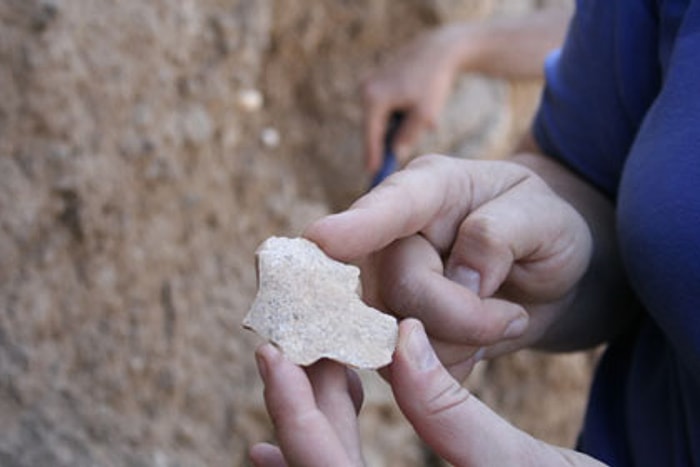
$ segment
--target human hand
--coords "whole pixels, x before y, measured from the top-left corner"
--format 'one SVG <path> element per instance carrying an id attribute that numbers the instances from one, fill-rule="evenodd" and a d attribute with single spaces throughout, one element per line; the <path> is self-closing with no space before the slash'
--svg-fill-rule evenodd
<path id="1" fill-rule="evenodd" d="M 440 457 L 457 466 L 526 465 L 548 466 L 571 465 L 602 465 L 595 460 L 580 453 L 546 444 L 517 429 L 498 416 L 460 385 L 439 362 L 419 321 L 408 319 L 400 323 L 398 343 L 392 364 L 387 369 L 388 379 L 400 408 L 420 436 Z M 265 400 L 276 429 L 280 447 L 262 443 L 251 447 L 251 459 L 256 467 L 278 467 L 286 465 L 321 466 L 363 466 L 356 419 L 357 405 L 353 406 L 351 386 L 343 368 L 333 362 L 323 361 L 313 366 L 306 372 L 290 362 L 268 344 L 257 351 L 261 373 L 265 382 Z"/>
<path id="2" fill-rule="evenodd" d="M 459 66 L 457 59 L 458 40 L 456 27 L 448 26 L 422 35 L 400 50 L 387 62 L 374 71 L 363 83 L 364 121 L 364 136 L 366 167 L 371 174 L 378 170 L 381 160 L 383 141 L 390 115 L 395 112 L 400 111 L 406 115 L 393 141 L 395 153 L 400 163 L 405 163 L 409 150 L 416 142 L 422 132 L 435 126 L 451 88 Z"/>
<path id="3" fill-rule="evenodd" d="M 491 410 L 456 381 L 439 360 L 431 347 L 421 323 L 413 319 L 405 319 L 400 325 L 398 345 L 392 364 L 388 368 L 389 380 L 397 403 L 418 434 L 440 457 L 457 466 L 559 466 L 564 465 L 577 466 L 589 465 L 601 466 L 599 462 L 581 453 L 547 444 L 514 427 Z"/>
<path id="4" fill-rule="evenodd" d="M 442 156 L 427 156 L 418 159 L 353 204 L 349 210 L 319 220 L 307 229 L 305 236 L 314 241 L 330 256 L 341 260 L 358 262 L 362 268 L 363 294 L 371 305 L 401 317 L 417 317 L 424 323 L 441 360 L 460 380 L 483 354 L 477 350 L 486 346 L 485 357 L 491 357 L 536 343 L 562 315 L 587 267 L 592 252 L 592 238 L 586 222 L 574 208 L 558 196 L 533 171 L 512 162 L 463 160 Z"/>
<path id="5" fill-rule="evenodd" d="M 520 16 L 462 23 L 455 23 L 427 32 L 402 48 L 366 79 L 363 85 L 364 109 L 364 136 L 366 165 L 368 172 L 375 173 L 380 165 L 383 138 L 390 115 L 397 110 L 407 116 L 395 141 L 394 150 L 400 162 L 406 162 L 408 153 L 422 132 L 435 126 L 458 71 L 477 72 L 494 77 L 509 79 L 541 79 L 545 58 L 551 50 L 561 45 L 572 12 L 570 7 L 555 6 Z"/>
<path id="6" fill-rule="evenodd" d="M 312 365 L 305 370 L 289 361 L 272 344 L 265 344 L 259 348 L 256 354 L 260 374 L 265 384 L 265 403 L 276 430 L 279 447 L 266 443 L 258 443 L 250 448 L 250 459 L 256 467 L 278 467 L 286 465 L 315 466 L 354 466 L 363 464 L 357 420 L 363 397 L 361 384 L 356 374 L 337 363 L 327 360 L 322 360 Z"/>

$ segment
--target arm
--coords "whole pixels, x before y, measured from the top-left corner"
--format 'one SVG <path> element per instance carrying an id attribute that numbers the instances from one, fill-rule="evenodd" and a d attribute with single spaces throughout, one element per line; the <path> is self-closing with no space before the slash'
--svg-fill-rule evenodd
<path id="1" fill-rule="evenodd" d="M 537 78 L 542 77 L 542 68 L 545 56 L 562 41 L 571 14 L 567 9 L 551 8 L 525 16 L 480 22 L 458 23 L 440 28 L 421 36 L 396 53 L 391 60 L 381 66 L 365 81 L 363 87 L 365 118 L 365 154 L 368 171 L 374 172 L 379 165 L 382 139 L 389 116 L 395 111 L 405 111 L 406 117 L 395 140 L 395 150 L 400 160 L 405 162 L 407 153 L 423 131 L 435 125 L 457 75 L 461 72 L 479 72 L 506 79 Z"/>
<path id="2" fill-rule="evenodd" d="M 522 17 L 497 19 L 478 25 L 468 23 L 445 27 L 446 31 L 453 29 L 456 65 L 457 70 L 468 72 L 479 72 L 495 77 L 509 79 L 534 79 L 543 77 L 543 62 L 550 51 L 560 46 L 565 35 L 572 12 L 565 8 L 555 7 L 539 11 Z"/>

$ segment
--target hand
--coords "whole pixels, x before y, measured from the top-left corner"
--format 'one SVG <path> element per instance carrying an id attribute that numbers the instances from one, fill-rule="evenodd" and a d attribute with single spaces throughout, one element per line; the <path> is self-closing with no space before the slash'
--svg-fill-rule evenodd
<path id="1" fill-rule="evenodd" d="M 260 374 L 265 384 L 265 402 L 275 428 L 280 447 L 265 443 L 255 444 L 250 451 L 250 458 L 256 467 L 279 467 L 287 464 L 305 466 L 350 466 L 363 464 L 357 419 L 362 402 L 362 386 L 356 374 L 337 363 L 327 360 L 322 360 L 304 370 L 290 362 L 270 343 L 259 347 L 256 355 Z"/>
<path id="2" fill-rule="evenodd" d="M 463 23 L 454 23 L 426 33 L 404 47 L 366 79 L 363 87 L 365 118 L 364 138 L 366 165 L 369 172 L 375 173 L 380 164 L 382 144 L 388 118 L 395 111 L 406 113 L 406 118 L 395 140 L 395 151 L 400 162 L 405 162 L 411 147 L 415 144 L 422 132 L 435 126 L 458 72 L 478 72 L 494 77 L 509 79 L 541 79 L 545 56 L 561 44 L 571 15 L 571 8 L 556 6 L 521 16 Z"/>
<path id="3" fill-rule="evenodd" d="M 394 140 L 395 152 L 400 162 L 405 163 L 408 152 L 423 131 L 435 126 L 451 88 L 459 66 L 456 55 L 458 38 L 454 27 L 446 27 L 425 34 L 397 52 L 394 58 L 379 68 L 364 82 L 363 91 L 365 115 L 364 119 L 365 127 L 364 135 L 366 166 L 369 172 L 373 173 L 378 170 L 381 159 L 383 140 L 389 118 L 394 111 L 403 111 L 406 116 Z"/>
<path id="4" fill-rule="evenodd" d="M 479 353 L 477 349 L 487 346 L 486 356 L 490 357 L 536 343 L 565 312 L 587 267 L 592 251 L 591 235 L 586 222 L 574 208 L 558 196 L 533 172 L 517 163 L 496 161 L 470 161 L 441 156 L 427 156 L 416 160 L 359 200 L 347 211 L 321 219 L 307 229 L 305 236 L 319 244 L 330 257 L 361 263 L 364 295 L 370 304 L 400 317 L 417 317 L 423 322 L 443 363 L 459 378 L 467 373 Z"/>
<path id="5" fill-rule="evenodd" d="M 463 466 L 517 465 L 555 466 L 564 465 L 602 465 L 591 458 L 576 452 L 546 444 L 517 429 L 494 413 L 458 383 L 440 363 L 431 347 L 420 322 L 408 318 L 400 324 L 398 343 L 393 362 L 387 369 L 393 392 L 400 408 L 422 438 L 438 455 L 454 465 Z M 329 362 L 317 364 L 306 374 L 268 345 L 259 350 L 258 355 L 265 385 L 266 404 L 275 424 L 281 448 L 267 444 L 258 444 L 251 449 L 251 459 L 257 467 L 278 467 L 290 464 L 311 467 L 332 465 L 345 466 L 358 466 L 363 464 L 357 432 L 357 423 L 347 379 L 342 367 Z"/>

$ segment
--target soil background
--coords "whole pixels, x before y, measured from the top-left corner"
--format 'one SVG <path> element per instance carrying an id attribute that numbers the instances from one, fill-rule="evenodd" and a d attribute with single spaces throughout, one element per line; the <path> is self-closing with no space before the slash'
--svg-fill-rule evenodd
<path id="1" fill-rule="evenodd" d="M 359 84 L 363 76 L 394 49 L 422 31 L 446 22 L 521 14 L 556 2 L 516 0 L 377 0 L 290 2 L 269 0 L 0 0 L 0 421 L 0 466 L 244 466 L 249 443 L 272 438 L 252 353 L 259 340 L 239 325 L 255 294 L 254 249 L 269 235 L 297 235 L 310 220 L 344 207 L 365 191 L 368 180 L 362 170 Z M 480 365 L 467 383 L 477 395 L 515 424 L 551 442 L 573 446 L 594 360 L 590 353 L 554 357 L 526 352 Z M 527 127 L 541 83 L 508 83 L 467 75 L 460 80 L 437 131 L 423 141 L 421 150 L 470 157 L 502 157 Z M 384 383 L 366 373 L 367 399 L 361 420 L 368 465 L 411 466 L 439 463 L 420 443 L 396 409 Z"/>

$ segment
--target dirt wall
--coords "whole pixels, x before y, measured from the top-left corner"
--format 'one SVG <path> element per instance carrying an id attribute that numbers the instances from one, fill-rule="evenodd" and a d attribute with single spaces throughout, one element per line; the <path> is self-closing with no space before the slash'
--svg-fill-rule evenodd
<path id="1" fill-rule="evenodd" d="M 252 355 L 257 339 L 239 326 L 255 292 L 254 248 L 268 235 L 295 235 L 311 220 L 346 205 L 364 190 L 367 181 L 361 170 L 360 108 L 356 89 L 362 74 L 392 49 L 421 30 L 451 20 L 521 13 L 541 5 L 534 1 L 371 0 L 299 2 L 264 0 L 119 0 L 0 0 L 0 420 L 0 466 L 160 466 L 245 465 L 246 445 L 271 436 Z M 575 434 L 591 361 L 581 354 L 554 360 L 528 353 L 483 365 L 470 382 L 476 392 L 514 422 L 552 441 L 571 444 Z M 495 157 L 507 150 L 535 102 L 538 83 L 516 87 L 475 77 L 463 78 L 438 133 L 423 144 L 431 150 Z M 362 420 L 369 465 L 421 465 L 429 458 L 395 409 L 384 385 L 368 375 L 368 402 Z"/>

